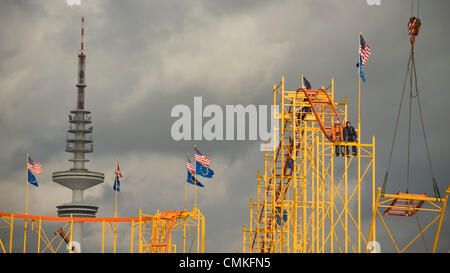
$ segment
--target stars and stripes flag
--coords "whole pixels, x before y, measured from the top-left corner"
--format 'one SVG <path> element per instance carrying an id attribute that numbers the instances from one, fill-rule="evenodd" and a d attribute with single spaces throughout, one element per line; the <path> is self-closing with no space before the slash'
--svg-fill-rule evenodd
<path id="1" fill-rule="evenodd" d="M 187 160 L 186 167 L 190 172 L 191 170 L 191 173 L 195 174 L 195 171 L 193 165 L 190 160 L 189 156 L 187 154 Z"/>
<path id="2" fill-rule="evenodd" d="M 359 74 L 364 83 L 365 81 L 365 76 L 361 66 L 364 66 L 366 64 L 367 60 L 371 54 L 371 50 L 368 44 L 367 44 L 362 36 L 363 35 L 360 35 L 359 54 L 359 61 L 356 65 L 359 69 Z"/>
<path id="3" fill-rule="evenodd" d="M 303 78 L 303 88 L 308 89 L 308 90 L 312 89 L 310 82 L 304 77 Z"/>
<path id="4" fill-rule="evenodd" d="M 36 174 L 41 174 L 43 173 L 42 168 L 42 164 L 38 162 L 34 161 L 29 157 L 28 156 L 27 165 L 27 169 L 33 173 Z"/>
<path id="5" fill-rule="evenodd" d="M 367 44 L 361 34 L 360 37 L 359 53 L 360 57 L 360 65 L 363 66 L 366 64 L 367 60 L 371 54 L 371 50 L 368 44 Z M 359 63 L 356 65 L 359 66 Z"/>
<path id="6" fill-rule="evenodd" d="M 194 147 L 195 153 L 195 158 L 196 162 L 198 162 L 204 165 L 209 166 L 210 164 L 210 159 L 202 154 L 196 147 Z"/>

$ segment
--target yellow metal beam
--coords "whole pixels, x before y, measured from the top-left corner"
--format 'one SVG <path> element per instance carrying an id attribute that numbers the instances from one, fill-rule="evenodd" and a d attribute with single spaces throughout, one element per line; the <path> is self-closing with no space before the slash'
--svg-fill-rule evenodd
<path id="1" fill-rule="evenodd" d="M 280 142 L 275 144 L 271 151 L 265 153 L 264 175 L 257 174 L 257 199 L 255 204 L 250 200 L 250 228 L 243 228 L 243 251 L 256 252 L 334 252 L 336 242 L 339 251 L 352 252 L 361 252 L 361 244 L 366 241 L 362 232 L 361 221 L 362 184 L 369 184 L 370 178 L 374 186 L 374 177 L 375 143 L 362 143 L 328 142 L 317 121 L 325 122 L 326 117 L 323 111 L 326 104 L 316 105 L 316 119 L 303 119 L 311 105 L 301 89 L 294 91 L 287 91 L 284 87 L 284 76 L 279 85 L 273 85 L 273 105 L 279 107 L 279 112 L 272 117 L 280 121 L 273 129 L 274 134 L 280 134 Z M 335 144 L 344 148 L 350 146 L 358 146 L 357 159 L 345 157 L 345 168 L 337 170 L 340 175 L 336 177 L 334 160 Z M 318 93 L 319 97 L 329 97 L 337 112 L 347 120 L 347 97 L 343 103 L 334 101 L 334 78 L 331 83 L 331 94 Z M 285 222 L 281 219 L 285 209 L 289 219 Z M 368 171 L 372 168 L 372 177 L 367 176 Z M 352 183 L 355 176 L 357 183 Z M 276 215 L 279 208 L 281 215 Z M 341 249 L 340 240 L 344 243 Z"/>

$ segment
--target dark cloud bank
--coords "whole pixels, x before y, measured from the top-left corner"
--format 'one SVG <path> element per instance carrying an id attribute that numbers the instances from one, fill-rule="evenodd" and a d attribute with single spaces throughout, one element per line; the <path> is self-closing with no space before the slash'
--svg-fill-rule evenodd
<path id="1" fill-rule="evenodd" d="M 177 209 L 184 206 L 185 153 L 192 150 L 192 141 L 175 142 L 170 135 L 170 128 L 174 120 L 169 114 L 175 104 L 193 105 L 193 96 L 203 96 L 203 104 L 255 104 L 270 104 L 272 100 L 271 87 L 285 74 L 287 89 L 296 89 L 300 73 L 304 73 L 315 87 L 328 84 L 332 76 L 336 82 L 336 99 L 341 100 L 348 96 L 350 119 L 356 123 L 357 86 L 355 64 L 357 60 L 358 33 L 362 31 L 373 52 L 366 66 L 367 83 L 363 84 L 362 117 L 365 141 L 375 134 L 377 147 L 377 184 L 381 185 L 386 165 L 409 49 L 406 24 L 410 15 L 410 1 L 383 1 L 383 6 L 368 6 L 365 1 L 235 1 L 82 1 L 82 5 L 70 7 L 63 0 L 41 1 L 11 1 L 0 1 L 0 187 L 0 211 L 21 213 L 24 209 L 25 184 L 24 165 L 27 151 L 44 164 L 45 174 L 39 176 L 40 187 L 30 192 L 31 214 L 56 215 L 56 205 L 70 201 L 70 192 L 51 181 L 52 171 L 69 168 L 68 155 L 63 152 L 68 111 L 75 105 L 76 55 L 79 44 L 80 16 L 86 16 L 87 84 L 86 108 L 93 112 L 95 153 L 89 156 L 88 168 L 106 173 L 105 183 L 85 193 L 86 201 L 102 206 L 98 216 L 113 216 L 114 197 L 112 189 L 114 158 L 118 156 L 125 176 L 119 200 L 121 216 L 135 216 L 140 208 L 149 213 L 167 209 Z M 233 252 L 242 248 L 242 224 L 248 224 L 248 199 L 256 194 L 256 170 L 263 169 L 263 157 L 257 141 L 200 142 L 201 151 L 212 158 L 217 177 L 199 192 L 199 204 L 206 217 L 206 250 L 210 252 Z M 450 70 L 447 1 L 422 2 L 420 12 L 423 24 L 416 48 L 416 64 L 433 164 L 441 192 L 448 186 L 450 146 L 447 140 L 450 130 L 446 120 L 450 115 L 450 95 L 448 91 L 447 76 Z M 432 192 L 422 140 L 418 134 L 414 139 L 413 192 Z M 405 170 L 405 126 L 402 132 L 392 164 L 392 170 Z M 438 251 L 447 252 L 450 247 L 449 215 L 444 219 Z M 85 227 L 88 240 L 85 250 L 99 251 L 99 238 L 94 227 Z M 394 192 L 404 188 L 404 173 L 397 171 L 392 174 L 388 190 Z M 411 222 L 411 228 L 396 228 L 405 238 L 416 233 L 415 223 Z M 393 251 L 387 238 L 378 237 L 385 251 Z M 118 243 L 123 251 L 128 251 L 129 243 L 126 237 Z M 419 241 L 411 251 L 419 251 L 424 248 Z M 370 215 L 366 214 L 363 222 L 368 223 Z M 369 200 L 362 211 L 368 211 Z"/>

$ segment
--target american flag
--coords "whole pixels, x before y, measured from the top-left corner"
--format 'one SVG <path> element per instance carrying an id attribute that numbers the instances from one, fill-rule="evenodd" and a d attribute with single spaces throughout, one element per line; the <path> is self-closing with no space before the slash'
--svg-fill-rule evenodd
<path id="1" fill-rule="evenodd" d="M 123 176 L 121 173 L 120 168 L 118 162 L 117 164 L 117 168 L 115 172 L 115 173 L 118 177 L 122 178 Z"/>
<path id="2" fill-rule="evenodd" d="M 365 41 L 361 34 L 360 36 L 360 40 L 359 53 L 361 57 L 361 66 L 364 66 L 368 58 L 371 54 L 371 50 L 367 43 Z"/>
<path id="3" fill-rule="evenodd" d="M 194 174 L 195 172 L 194 168 L 189 158 L 189 156 L 187 156 L 187 161 L 186 166 L 189 171 Z"/>
<path id="4" fill-rule="evenodd" d="M 198 150 L 195 146 L 194 148 L 195 152 L 195 159 L 196 161 L 209 167 L 210 163 L 210 159 L 202 154 Z"/>
<path id="5" fill-rule="evenodd" d="M 312 89 L 310 82 L 304 77 L 303 78 L 303 85 L 305 89 Z"/>
<path id="6" fill-rule="evenodd" d="M 42 165 L 38 162 L 33 161 L 30 157 L 28 157 L 27 168 L 29 170 L 33 173 L 36 174 L 42 174 Z"/>

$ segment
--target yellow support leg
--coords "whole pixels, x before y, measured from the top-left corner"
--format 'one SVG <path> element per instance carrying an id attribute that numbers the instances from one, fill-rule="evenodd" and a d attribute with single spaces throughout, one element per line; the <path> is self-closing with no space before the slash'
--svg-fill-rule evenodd
<path id="1" fill-rule="evenodd" d="M 448 198 L 448 196 L 450 192 L 450 184 L 448 188 L 447 188 L 445 197 L 442 205 L 442 209 L 440 215 L 440 217 L 437 229 L 433 246 L 432 251 L 432 253 L 435 253 L 439 237 L 443 219 L 445 212 L 447 204 Z"/>

